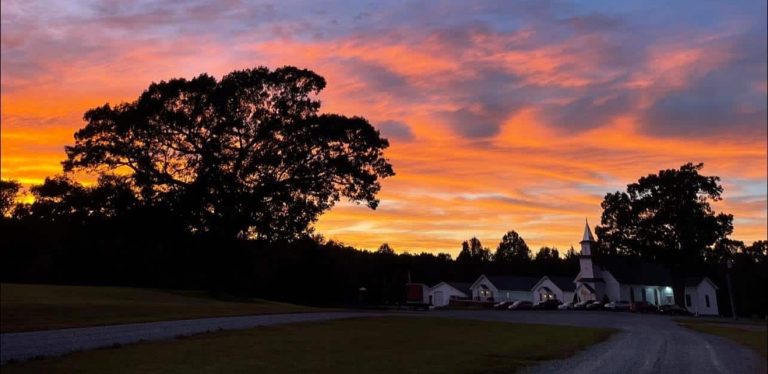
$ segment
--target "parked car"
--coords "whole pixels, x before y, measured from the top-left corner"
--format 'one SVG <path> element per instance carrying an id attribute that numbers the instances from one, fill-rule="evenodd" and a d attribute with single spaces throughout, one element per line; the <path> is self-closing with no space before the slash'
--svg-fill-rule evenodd
<path id="1" fill-rule="evenodd" d="M 494 309 L 499 309 L 503 310 L 508 309 L 508 307 L 514 302 L 512 301 L 503 301 L 494 305 Z"/>
<path id="2" fill-rule="evenodd" d="M 592 303 L 592 300 L 587 300 L 583 301 L 580 301 L 573 305 L 573 309 L 577 310 L 581 310 L 585 309 L 588 304 Z"/>
<path id="3" fill-rule="evenodd" d="M 590 310 L 601 310 L 605 307 L 603 306 L 606 304 L 601 301 L 594 301 L 590 303 L 588 303 L 585 307 L 585 309 Z"/>
<path id="4" fill-rule="evenodd" d="M 540 310 L 555 310 L 563 303 L 558 300 L 554 299 L 552 299 L 548 300 L 542 301 L 534 305 L 533 304 L 533 309 Z"/>
<path id="5" fill-rule="evenodd" d="M 658 307 L 658 311 L 663 314 L 678 315 L 683 315 L 688 316 L 693 314 L 687 310 L 687 309 L 681 306 L 674 304 L 666 304 Z"/>
<path id="6" fill-rule="evenodd" d="M 644 301 L 638 301 L 630 304 L 630 310 L 631 312 L 642 313 L 651 313 L 656 312 L 659 310 L 654 305 Z"/>
<path id="7" fill-rule="evenodd" d="M 529 301 L 526 301 L 520 300 L 515 302 L 507 308 L 510 310 L 527 310 L 532 309 L 533 305 L 533 303 Z"/>
<path id="8" fill-rule="evenodd" d="M 574 305 L 574 303 L 572 302 L 568 302 L 562 304 L 557 307 L 559 310 L 568 310 L 573 309 Z"/>
<path id="9" fill-rule="evenodd" d="M 630 307 L 630 303 L 627 301 L 624 300 L 620 301 L 613 301 L 606 304 L 605 307 L 606 309 L 614 311 L 629 311 Z"/>

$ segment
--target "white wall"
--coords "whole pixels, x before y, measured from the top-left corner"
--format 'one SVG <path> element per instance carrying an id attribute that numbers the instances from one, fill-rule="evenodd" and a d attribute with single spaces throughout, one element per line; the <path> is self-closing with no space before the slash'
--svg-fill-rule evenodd
<path id="1" fill-rule="evenodd" d="M 472 296 L 473 299 L 478 300 L 485 301 L 490 298 L 480 295 L 481 286 L 484 285 L 490 290 L 492 294 L 490 297 L 492 297 L 494 301 L 499 301 L 499 290 L 484 276 L 482 276 L 471 286 Z"/>
<path id="2" fill-rule="evenodd" d="M 445 306 L 449 304 L 451 298 L 465 298 L 469 297 L 469 296 L 451 286 L 446 283 L 440 283 L 430 289 L 429 294 L 432 305 L 439 307 Z"/>
<path id="3" fill-rule="evenodd" d="M 574 300 L 574 296 L 575 292 L 571 291 L 563 291 L 563 298 L 561 301 L 564 303 L 572 302 Z"/>
<path id="4" fill-rule="evenodd" d="M 716 292 L 715 288 L 707 281 L 703 281 L 696 287 L 686 287 L 685 291 L 686 295 L 686 308 L 691 312 L 700 315 L 719 315 L 719 309 L 718 309 Z M 688 304 L 688 297 L 690 297 L 691 305 Z M 707 306 L 707 299 L 709 299 L 709 306 Z"/>
<path id="5" fill-rule="evenodd" d="M 498 295 L 495 300 L 498 301 L 513 301 L 522 300 L 534 302 L 534 297 L 532 291 L 525 291 L 503 290 L 499 290 Z"/>
<path id="6" fill-rule="evenodd" d="M 542 301 L 541 295 L 545 293 L 544 287 L 545 287 L 551 290 L 554 297 L 562 302 L 567 302 L 572 301 L 573 293 L 564 292 L 548 278 L 543 278 L 532 290 L 532 295 L 533 302 L 537 302 Z"/>
<path id="7" fill-rule="evenodd" d="M 605 282 L 605 293 L 610 301 L 617 301 L 621 300 L 621 288 L 619 282 L 613 277 L 611 273 L 607 271 L 603 271 L 602 274 L 603 279 Z"/>

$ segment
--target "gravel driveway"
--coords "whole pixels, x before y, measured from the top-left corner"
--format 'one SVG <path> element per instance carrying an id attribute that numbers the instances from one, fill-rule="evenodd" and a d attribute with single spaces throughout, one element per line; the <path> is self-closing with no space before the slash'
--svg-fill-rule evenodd
<path id="1" fill-rule="evenodd" d="M 666 316 L 623 313 L 580 311 L 435 311 L 434 316 L 541 324 L 615 328 L 621 331 L 605 342 L 595 345 L 565 360 L 551 361 L 529 368 L 526 373 L 617 373 L 621 374 L 644 373 L 766 373 L 765 359 L 750 350 L 723 338 L 696 332 L 679 326 Z"/>
<path id="2" fill-rule="evenodd" d="M 5 363 L 9 360 L 24 360 L 40 356 L 55 356 L 77 351 L 139 342 L 145 340 L 157 340 L 213 331 L 250 328 L 260 326 L 349 318 L 381 316 L 383 313 L 351 312 L 321 312 L 319 313 L 302 313 L 211 318 L 128 324 L 42 331 L 0 334 L 0 362 Z"/>
<path id="3" fill-rule="evenodd" d="M 545 362 L 527 369 L 529 373 L 717 373 L 765 373 L 765 360 L 750 350 L 722 338 L 696 332 L 680 327 L 668 317 L 625 313 L 564 311 L 438 311 L 415 314 L 422 316 L 558 325 L 617 328 L 621 331 L 607 341 L 593 346 L 565 360 Z M 67 329 L 33 332 L 0 334 L 0 360 L 4 363 L 11 359 L 22 360 L 40 356 L 56 356 L 76 351 L 138 342 L 144 340 L 166 339 L 203 332 L 312 321 L 390 315 L 395 313 L 343 312 L 323 312 L 196 319 Z"/>

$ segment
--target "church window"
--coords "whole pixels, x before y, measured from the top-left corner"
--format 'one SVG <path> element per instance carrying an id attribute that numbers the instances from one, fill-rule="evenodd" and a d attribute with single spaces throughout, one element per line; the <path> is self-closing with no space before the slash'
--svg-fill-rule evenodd
<path id="1" fill-rule="evenodd" d="M 692 304 L 691 300 L 691 296 L 690 294 L 686 294 L 685 296 L 686 306 L 690 307 Z"/>
<path id="2" fill-rule="evenodd" d="M 706 307 L 710 307 L 710 302 L 709 295 L 705 295 L 705 301 Z"/>

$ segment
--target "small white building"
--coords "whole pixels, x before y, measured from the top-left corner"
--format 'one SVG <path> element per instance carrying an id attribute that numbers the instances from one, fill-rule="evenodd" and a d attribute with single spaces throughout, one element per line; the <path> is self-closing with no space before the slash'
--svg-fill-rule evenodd
<path id="1" fill-rule="evenodd" d="M 479 301 L 491 301 L 495 302 L 524 300 L 527 301 L 533 301 L 532 288 L 541 279 L 537 277 L 515 276 L 491 276 L 481 275 L 470 287 L 472 299 Z"/>
<path id="2" fill-rule="evenodd" d="M 452 299 L 469 299 L 471 295 L 471 283 L 453 282 L 440 282 L 429 289 L 429 300 L 432 305 L 436 307 L 442 307 L 448 305 Z"/>
<path id="3" fill-rule="evenodd" d="M 580 271 L 575 279 L 577 299 L 582 300 L 602 300 L 606 298 L 611 301 L 626 301 L 630 302 L 641 301 L 656 305 L 670 304 L 674 303 L 674 295 L 672 287 L 672 278 L 669 269 L 662 266 L 633 259 L 617 257 L 602 257 L 598 260 L 593 259 L 593 249 L 595 242 L 588 224 L 584 228 L 579 259 L 580 263 Z M 705 315 L 718 315 L 716 291 L 717 287 L 708 277 L 697 277 L 685 279 L 686 307 L 690 312 Z"/>
<path id="4" fill-rule="evenodd" d="M 539 302 L 552 299 L 558 300 L 564 303 L 567 302 L 573 301 L 575 293 L 576 285 L 572 277 L 552 276 L 544 276 L 536 283 L 532 289 L 532 294 L 535 302 Z"/>
<path id="5" fill-rule="evenodd" d="M 691 312 L 700 315 L 718 315 L 719 311 L 717 303 L 716 294 L 718 288 L 708 277 L 692 277 L 686 279 L 685 296 L 685 307 Z"/>

